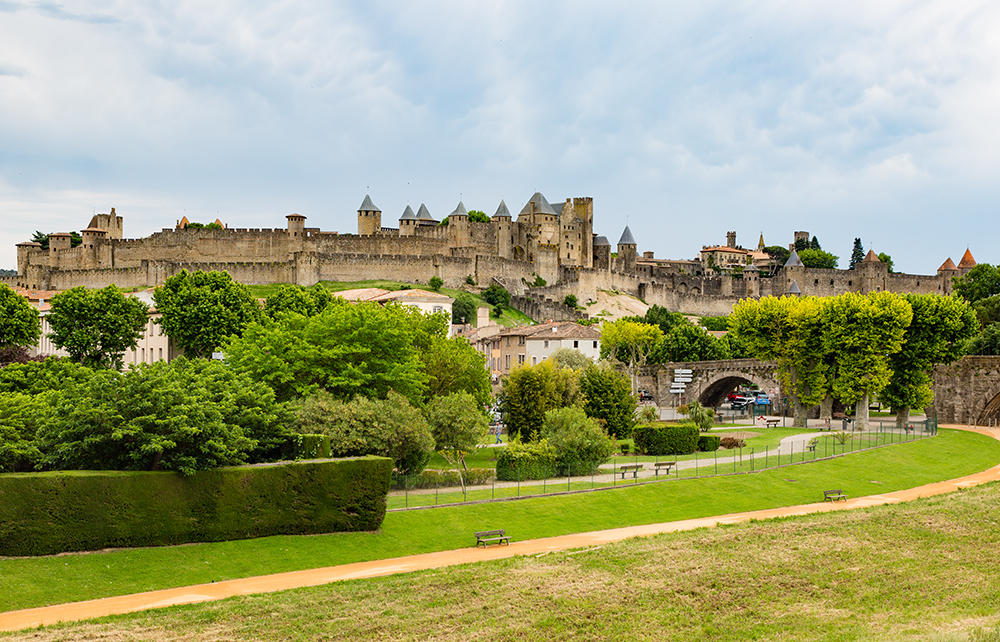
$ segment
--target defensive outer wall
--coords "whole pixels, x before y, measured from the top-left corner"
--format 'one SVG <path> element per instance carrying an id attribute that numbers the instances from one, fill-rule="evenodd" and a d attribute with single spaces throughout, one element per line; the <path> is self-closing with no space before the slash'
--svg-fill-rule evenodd
<path id="1" fill-rule="evenodd" d="M 1000 357 L 988 356 L 966 356 L 952 364 L 939 366 L 932 372 L 934 399 L 931 408 L 925 409 L 925 413 L 936 418 L 939 423 L 986 425 L 1000 423 Z M 665 364 L 644 368 L 639 376 L 640 386 L 651 392 L 660 408 L 678 406 L 679 396 L 669 392 L 675 369 L 688 369 L 693 371 L 692 382 L 687 384 L 686 401 L 697 400 L 707 406 L 719 406 L 724 400 L 727 392 L 741 385 L 751 383 L 768 392 L 780 388 L 775 363 L 750 359 Z"/>

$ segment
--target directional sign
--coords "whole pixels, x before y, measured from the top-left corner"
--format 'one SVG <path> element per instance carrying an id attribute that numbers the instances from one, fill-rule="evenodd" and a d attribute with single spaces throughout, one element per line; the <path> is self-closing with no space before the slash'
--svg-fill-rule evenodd
<path id="1" fill-rule="evenodd" d="M 676 382 L 683 382 L 688 383 L 693 381 L 692 377 L 687 377 L 675 376 L 673 381 Z"/>
<path id="2" fill-rule="evenodd" d="M 674 374 L 686 374 L 688 375 L 693 374 L 693 370 L 689 369 L 681 369 L 677 368 L 675 369 L 674 370 Z"/>

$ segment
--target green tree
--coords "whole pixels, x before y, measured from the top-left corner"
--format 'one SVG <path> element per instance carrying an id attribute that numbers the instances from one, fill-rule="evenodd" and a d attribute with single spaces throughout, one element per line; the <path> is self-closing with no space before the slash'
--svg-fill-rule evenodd
<path id="1" fill-rule="evenodd" d="M 894 268 L 893 270 L 894 263 L 890 255 L 881 251 L 877 256 L 879 261 L 887 265 L 888 271 L 890 273 L 894 273 Z"/>
<path id="2" fill-rule="evenodd" d="M 729 320 L 728 316 L 703 316 L 698 320 L 701 326 L 710 331 L 727 331 L 729 328 Z"/>
<path id="3" fill-rule="evenodd" d="M 906 328 L 901 349 L 890 356 L 891 377 L 887 385 L 879 394 L 879 399 L 891 406 L 896 413 L 897 428 L 901 429 L 908 422 L 910 408 L 925 408 L 933 399 L 931 372 L 936 364 L 949 363 L 961 357 L 965 344 L 975 334 L 979 324 L 973 311 L 965 301 L 955 297 L 944 297 L 933 294 L 922 295 L 905 294 L 901 297 L 910 304 L 913 316 L 910 325 Z"/>
<path id="4" fill-rule="evenodd" d="M 811 240 L 809 245 L 809 249 L 816 250 L 820 250 L 822 249 L 817 237 L 814 235 Z"/>
<path id="5" fill-rule="evenodd" d="M 819 249 L 806 249 L 799 252 L 799 257 L 805 267 L 825 269 L 836 269 L 839 257 Z"/>
<path id="6" fill-rule="evenodd" d="M 790 255 L 790 251 L 786 248 L 781 246 L 766 246 L 764 250 L 770 257 L 776 261 L 779 266 L 783 266 L 787 261 Z"/>
<path id="7" fill-rule="evenodd" d="M 424 369 L 428 378 L 427 388 L 429 398 L 437 397 L 459 392 L 465 392 L 473 396 L 479 404 L 484 406 L 488 404 L 492 395 L 492 390 L 489 371 L 486 367 L 486 357 L 479 352 L 463 337 L 446 338 L 442 337 L 434 337 L 427 348 L 420 351 L 420 357 L 424 364 Z"/>
<path id="8" fill-rule="evenodd" d="M 690 324 L 690 322 L 682 313 L 670 312 L 667 308 L 654 304 L 648 308 L 643 317 L 627 317 L 629 320 L 658 326 L 663 334 L 667 334 L 673 328 L 679 325 Z"/>
<path id="9" fill-rule="evenodd" d="M 332 455 L 340 457 L 378 455 L 392 458 L 397 472 L 404 475 L 419 474 L 427 465 L 435 445 L 429 426 L 420 410 L 411 405 L 405 397 L 391 390 L 384 400 L 359 396 L 348 402 L 336 398 L 324 390 L 291 404 L 296 418 L 296 429 L 303 434 L 322 434 L 330 436 Z"/>
<path id="10" fill-rule="evenodd" d="M 468 219 L 470 222 L 489 223 L 491 220 L 489 216 L 482 211 L 478 210 L 468 210 Z"/>
<path id="11" fill-rule="evenodd" d="M 87 382 L 64 390 L 55 404 L 50 421 L 38 431 L 39 446 L 47 465 L 59 469 L 135 470 L 175 470 L 187 475 L 199 470 L 262 460 L 279 449 L 286 438 L 290 417 L 282 406 L 277 405 L 270 389 L 228 369 L 219 362 L 203 360 L 190 361 L 182 358 L 166 363 L 140 364 L 124 373 L 108 370 L 96 371 Z"/>
<path id="12" fill-rule="evenodd" d="M 869 400 L 880 393 L 888 384 L 892 375 L 890 357 L 901 349 L 906 331 L 913 318 L 913 312 L 909 302 L 899 295 L 884 291 L 870 294 L 846 293 L 830 299 L 824 310 L 823 318 L 826 328 L 824 340 L 828 352 L 836 354 L 836 369 L 832 382 L 833 394 L 846 404 L 856 404 L 856 425 L 859 430 L 867 429 Z"/>
<path id="13" fill-rule="evenodd" d="M 516 435 L 525 440 L 532 439 L 540 433 L 545 413 L 550 410 L 562 406 L 564 397 L 560 392 L 556 366 L 551 361 L 547 360 L 534 366 L 526 365 L 515 367 L 507 377 L 503 379 L 500 397 L 500 409 L 509 435 Z"/>
<path id="14" fill-rule="evenodd" d="M 43 459 L 36 437 L 38 430 L 48 422 L 55 392 L 35 395 L 13 392 L 0 392 L 0 472 L 30 472 L 41 466 Z"/>
<path id="15" fill-rule="evenodd" d="M 981 300 L 1000 294 L 1000 270 L 995 266 L 984 263 L 977 265 L 962 277 L 953 277 L 953 288 L 955 293 L 970 303 L 976 303 Z"/>
<path id="16" fill-rule="evenodd" d="M 426 415 L 438 451 L 458 473 L 464 493 L 465 487 L 463 471 L 467 469 L 464 458 L 466 454 L 472 453 L 483 443 L 488 431 L 488 422 L 484 409 L 473 396 L 463 392 L 459 392 L 434 398 L 427 408 Z"/>
<path id="17" fill-rule="evenodd" d="M 418 352 L 430 346 L 433 332 L 444 338 L 447 319 L 444 315 L 423 315 L 415 308 L 394 304 L 384 306 L 371 302 L 351 304 L 337 298 L 323 313 L 308 318 L 297 315 L 286 316 L 278 321 L 266 320 L 246 326 L 242 337 L 231 337 L 224 346 L 226 361 L 231 367 L 269 385 L 281 401 L 309 395 L 318 389 L 325 389 L 339 399 L 349 400 L 358 395 L 374 398 L 385 398 L 390 389 L 400 393 L 419 406 L 426 393 L 428 377 Z"/>
<path id="18" fill-rule="evenodd" d="M 51 357 L 41 360 L 10 364 L 0 370 L 0 392 L 17 392 L 36 395 L 51 391 L 59 391 L 88 381 L 93 374 L 91 369 L 64 358 Z"/>
<path id="19" fill-rule="evenodd" d="M 576 349 L 567 347 L 562 347 L 555 350 L 548 358 L 558 369 L 567 368 L 575 370 L 581 370 L 587 367 L 593 363 L 592 359 L 588 357 Z"/>
<path id="20" fill-rule="evenodd" d="M 635 425 L 636 398 L 632 392 L 630 383 L 628 378 L 605 363 L 601 364 L 591 364 L 580 374 L 580 387 L 585 399 L 583 408 L 587 415 L 596 419 L 603 420 L 608 432 L 620 439 L 630 438 Z"/>
<path id="21" fill-rule="evenodd" d="M 156 308 L 162 315 L 158 321 L 166 333 L 189 358 L 208 357 L 231 336 L 240 336 L 248 324 L 259 321 L 262 315 L 256 300 L 248 287 L 233 280 L 228 272 L 214 271 L 210 272 L 198 271 L 192 273 L 182 270 L 177 274 L 168 278 L 162 286 L 156 288 L 153 296 Z"/>
<path id="22" fill-rule="evenodd" d="M 429 285 L 435 292 L 439 291 L 444 284 L 444 280 L 437 276 L 433 276 L 429 281 Z"/>
<path id="23" fill-rule="evenodd" d="M 685 414 L 692 423 L 698 428 L 700 432 L 707 432 L 711 429 L 715 419 L 715 412 L 712 408 L 704 407 L 697 401 L 693 401 L 678 409 L 678 410 Z"/>
<path id="24" fill-rule="evenodd" d="M 809 241 L 806 239 L 800 238 L 795 240 L 794 247 L 797 252 L 801 252 L 810 248 Z"/>
<path id="25" fill-rule="evenodd" d="M 563 303 L 567 306 L 574 309 L 578 307 L 578 302 L 577 298 L 575 294 L 569 294 L 565 296 Z"/>
<path id="26" fill-rule="evenodd" d="M 849 269 L 853 269 L 856 265 L 864 260 L 865 255 L 861 239 L 855 237 L 850 262 Z"/>
<path id="27" fill-rule="evenodd" d="M 452 324 L 459 324 L 466 323 L 476 325 L 478 305 L 474 298 L 470 294 L 462 292 L 456 296 L 452 307 Z"/>
<path id="28" fill-rule="evenodd" d="M 730 318 L 733 339 L 743 345 L 749 355 L 759 359 L 776 361 L 783 388 L 793 403 L 795 427 L 807 427 L 806 411 L 825 397 L 829 389 L 827 356 L 830 351 L 825 342 L 826 329 L 824 311 L 830 300 L 811 297 L 765 297 L 759 300 L 744 299 L 735 306 Z"/>
<path id="29" fill-rule="evenodd" d="M 333 296 L 326 290 L 320 287 L 307 288 L 300 286 L 287 284 L 283 284 L 278 286 L 273 294 L 267 298 L 264 308 L 264 314 L 274 319 L 281 313 L 295 313 L 309 317 L 322 312 L 332 300 Z"/>
<path id="30" fill-rule="evenodd" d="M 15 346 L 27 347 L 36 345 L 40 336 L 40 324 L 38 312 L 25 297 L 21 296 L 5 284 L 0 284 L 0 348 Z"/>
<path id="31" fill-rule="evenodd" d="M 702 327 L 688 323 L 673 327 L 657 344 L 651 352 L 648 358 L 649 363 L 687 362 L 724 359 L 729 358 L 728 344 L 717 339 Z"/>
<path id="32" fill-rule="evenodd" d="M 984 328 L 995 323 L 1000 322 L 1000 295 L 996 295 L 979 300 L 975 303 L 973 308 L 981 326 Z"/>
<path id="33" fill-rule="evenodd" d="M 545 415 L 542 431 L 542 439 L 555 448 L 558 475 L 587 474 L 593 471 L 608 459 L 615 450 L 615 441 L 605 433 L 596 419 L 587 416 L 583 409 L 576 407 L 549 410 Z"/>
<path id="34" fill-rule="evenodd" d="M 127 297 L 116 286 L 112 285 L 100 290 L 89 290 L 81 286 L 53 296 L 48 321 L 52 331 L 49 335 L 55 345 L 66 350 L 73 361 L 92 367 L 121 369 L 124 351 L 135 348 L 142 337 L 148 322 L 148 305 L 133 297 Z"/>
<path id="35" fill-rule="evenodd" d="M 510 301 L 510 293 L 504 288 L 497 284 L 492 284 L 482 293 L 482 298 L 491 305 L 503 308 L 509 307 Z"/>
<path id="36" fill-rule="evenodd" d="M 968 345 L 968 354 L 977 355 L 996 356 L 1000 356 L 1000 324 L 993 324 L 983 329 L 981 333 L 974 337 Z"/>
<path id="37" fill-rule="evenodd" d="M 638 369 L 645 364 L 650 353 L 663 336 L 662 330 L 657 326 L 621 319 L 602 324 L 601 357 L 614 359 L 626 366 L 632 383 L 632 391 L 634 395 L 638 386 Z"/>

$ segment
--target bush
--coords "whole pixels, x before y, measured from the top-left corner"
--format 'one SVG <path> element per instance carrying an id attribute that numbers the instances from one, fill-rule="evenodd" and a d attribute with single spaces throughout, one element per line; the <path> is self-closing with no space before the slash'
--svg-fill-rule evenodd
<path id="1" fill-rule="evenodd" d="M 465 282 L 469 285 L 474 286 L 478 285 L 474 277 L 471 274 L 467 276 Z"/>
<path id="2" fill-rule="evenodd" d="M 492 284 L 482 293 L 482 298 L 488 303 L 493 306 L 496 306 L 501 308 L 508 307 L 510 303 L 510 293 L 504 288 L 497 284 Z"/>
<path id="3" fill-rule="evenodd" d="M 10 474 L 0 475 L 0 556 L 46 555 L 69 551 L 94 550 L 110 547 L 133 547 L 234 540 L 283 534 L 308 534 L 347 531 L 372 531 L 378 529 L 385 515 L 392 462 L 387 458 L 370 457 L 346 460 L 299 462 L 276 465 L 213 469 L 185 476 L 172 472 L 93 472 Z"/>
<path id="4" fill-rule="evenodd" d="M 536 275 L 534 280 L 532 284 L 533 287 L 544 287 L 547 283 L 545 279 L 538 275 Z"/>
<path id="5" fill-rule="evenodd" d="M 541 479 L 556 476 L 557 465 L 555 448 L 544 439 L 530 443 L 522 443 L 515 438 L 505 447 L 497 450 L 496 479 L 504 481 L 513 481 L 533 479 Z"/>
<path id="6" fill-rule="evenodd" d="M 746 444 L 744 440 L 736 437 L 727 436 L 720 439 L 720 447 L 723 449 L 728 449 L 743 448 Z"/>
<path id="7" fill-rule="evenodd" d="M 707 435 L 701 435 L 698 440 L 698 450 L 702 452 L 711 452 L 719 449 L 721 439 L 719 436 Z"/>
<path id="8" fill-rule="evenodd" d="M 583 474 L 591 471 L 608 459 L 615 450 L 615 442 L 604 431 L 596 420 L 587 416 L 583 409 L 578 407 L 567 407 L 553 410 L 546 413 L 541 435 L 555 448 L 559 475 L 564 475 L 570 473 Z"/>
<path id="9" fill-rule="evenodd" d="M 326 459 L 331 457 L 331 446 L 330 437 L 325 435 L 297 434 L 290 437 L 283 452 L 287 459 L 296 460 Z"/>
<path id="10" fill-rule="evenodd" d="M 636 448 L 642 450 L 646 455 L 655 456 L 689 454 L 695 452 L 699 442 L 699 432 L 696 426 L 687 423 L 676 425 L 658 425 L 637 427 L 634 431 L 633 436 Z"/>
<path id="11" fill-rule="evenodd" d="M 636 399 L 632 394 L 629 378 L 606 364 L 592 364 L 582 371 L 580 378 L 580 388 L 585 396 L 584 409 L 589 416 L 605 420 L 608 433 L 619 439 L 627 439 L 632 436 L 635 420 Z"/>
<path id="12" fill-rule="evenodd" d="M 568 294 L 564 299 L 563 303 L 567 306 L 571 308 L 576 309 L 578 305 L 577 297 L 573 294 Z"/>
<path id="13" fill-rule="evenodd" d="M 444 282 L 440 277 L 434 275 L 429 281 L 429 285 L 434 291 L 438 291 L 443 286 Z"/>

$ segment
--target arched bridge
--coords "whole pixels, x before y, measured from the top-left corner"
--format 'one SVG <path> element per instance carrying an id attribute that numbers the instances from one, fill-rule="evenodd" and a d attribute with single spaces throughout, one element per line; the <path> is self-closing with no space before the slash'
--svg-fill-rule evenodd
<path id="1" fill-rule="evenodd" d="M 645 367 L 640 375 L 640 386 L 652 392 L 659 407 L 675 407 L 679 404 L 697 400 L 703 405 L 716 407 L 722 403 L 729 391 L 751 383 L 770 394 L 780 388 L 776 363 L 750 359 L 673 363 Z M 934 403 L 926 412 L 934 414 L 940 423 L 979 424 L 1000 423 L 1000 357 L 984 356 L 967 356 L 949 365 L 938 366 L 933 373 Z M 676 370 L 690 370 L 692 381 L 686 385 L 685 394 L 680 395 L 669 392 Z"/>

